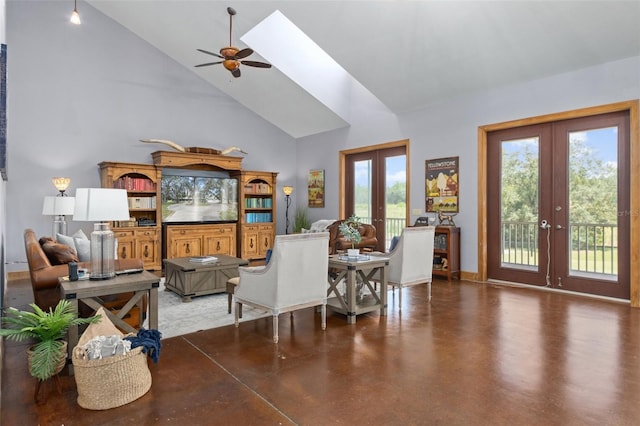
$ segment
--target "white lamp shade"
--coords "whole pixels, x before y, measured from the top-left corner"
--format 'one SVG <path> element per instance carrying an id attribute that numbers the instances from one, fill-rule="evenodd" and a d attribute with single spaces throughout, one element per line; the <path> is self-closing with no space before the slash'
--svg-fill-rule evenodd
<path id="1" fill-rule="evenodd" d="M 44 199 L 42 214 L 45 215 L 70 215 L 74 213 L 75 200 L 74 197 L 60 196 L 46 196 Z"/>
<path id="2" fill-rule="evenodd" d="M 128 205 L 127 194 L 126 190 L 122 189 L 94 188 L 76 188 L 75 205 L 73 216 L 73 221 L 88 221 L 93 222 L 126 220 L 130 220 Z"/>

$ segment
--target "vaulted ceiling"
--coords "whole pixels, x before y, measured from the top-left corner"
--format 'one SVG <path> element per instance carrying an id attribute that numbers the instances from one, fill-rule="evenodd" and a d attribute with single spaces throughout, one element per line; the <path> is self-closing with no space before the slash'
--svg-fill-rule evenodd
<path id="1" fill-rule="evenodd" d="M 165 0 L 159 1 L 123 0 L 86 0 L 90 4 L 271 123 L 296 138 L 349 126 L 348 119 L 329 101 L 307 86 L 313 81 L 327 94 L 347 100 L 351 95 L 345 87 L 334 83 L 326 69 L 319 70 L 308 50 L 290 39 L 283 39 L 263 33 L 244 35 L 278 11 L 301 30 L 356 80 L 393 112 L 402 113 L 471 93 L 559 74 L 603 63 L 640 55 L 640 1 L 262 1 Z M 273 63 L 271 70 L 241 66 L 242 76 L 236 79 L 220 65 L 198 68 L 193 65 L 214 61 L 215 57 L 198 52 L 196 48 L 217 52 L 229 42 L 229 18 L 226 9 L 229 5 L 237 11 L 233 23 L 233 44 L 239 48 L 250 47 L 256 52 L 246 59 Z M 306 81 L 295 74 L 314 76 Z"/>

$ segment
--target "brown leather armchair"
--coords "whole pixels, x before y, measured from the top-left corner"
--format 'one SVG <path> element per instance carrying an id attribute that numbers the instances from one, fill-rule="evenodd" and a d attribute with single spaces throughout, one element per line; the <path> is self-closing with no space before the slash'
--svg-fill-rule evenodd
<path id="1" fill-rule="evenodd" d="M 26 255 L 28 263 L 35 303 L 42 309 L 47 311 L 57 305 L 60 299 L 59 278 L 68 275 L 68 264 L 52 265 L 41 245 L 33 229 L 25 229 L 24 236 Z M 118 310 L 132 297 L 133 293 L 121 293 L 103 298 L 106 306 L 113 310 Z M 115 261 L 115 269 L 118 270 L 143 268 L 143 261 L 139 259 L 121 259 Z M 138 310 L 134 307 L 124 321 L 137 328 L 142 323 Z M 92 315 L 93 311 L 82 303 L 80 309 L 80 316 L 86 317 Z M 89 263 L 79 263 L 78 266 L 82 268 L 89 268 Z"/>
<path id="2" fill-rule="evenodd" d="M 346 241 L 340 233 L 339 228 L 340 224 L 345 220 L 339 220 L 326 227 L 330 234 L 329 237 L 329 255 L 334 254 L 338 252 L 352 248 L 352 244 L 350 241 Z M 361 243 L 355 244 L 353 248 L 357 248 L 363 251 L 372 251 L 377 244 L 376 229 L 373 225 L 362 223 L 358 229 L 362 237 Z"/>

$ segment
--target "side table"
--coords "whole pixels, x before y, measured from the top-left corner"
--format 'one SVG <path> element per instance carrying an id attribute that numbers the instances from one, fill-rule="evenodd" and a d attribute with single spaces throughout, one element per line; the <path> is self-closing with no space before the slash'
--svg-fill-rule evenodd
<path id="1" fill-rule="evenodd" d="M 331 255 L 329 259 L 329 270 L 338 270 L 337 276 L 328 275 L 327 306 L 333 310 L 346 315 L 348 324 L 355 324 L 357 315 L 379 309 L 381 316 L 386 316 L 387 310 L 387 303 L 386 299 L 387 293 L 388 271 L 389 259 L 385 257 L 364 255 L 357 258 L 351 258 L 341 255 Z M 356 288 L 358 281 L 367 287 L 370 293 L 364 300 L 358 301 L 356 294 Z M 339 283 L 344 280 L 346 284 L 346 295 L 342 295 L 337 287 Z M 375 282 L 380 282 L 380 289 L 376 291 Z M 329 297 L 333 293 L 334 297 Z"/>
<path id="2" fill-rule="evenodd" d="M 143 296 L 148 294 L 148 313 L 149 329 L 158 329 L 158 289 L 161 278 L 147 271 L 139 273 L 119 275 L 112 279 L 92 281 L 90 280 L 70 281 L 60 278 L 61 297 L 70 301 L 75 313 L 78 314 L 78 302 L 81 301 L 93 309 L 96 310 L 103 306 L 100 296 L 132 292 L 133 296 L 116 314 L 105 308 L 106 313 L 115 326 L 125 332 L 137 333 L 136 329 L 131 326 L 122 319 L 136 304 L 139 308 L 141 313 L 143 312 Z M 79 337 L 78 326 L 69 328 L 68 336 L 68 354 L 70 359 Z"/>

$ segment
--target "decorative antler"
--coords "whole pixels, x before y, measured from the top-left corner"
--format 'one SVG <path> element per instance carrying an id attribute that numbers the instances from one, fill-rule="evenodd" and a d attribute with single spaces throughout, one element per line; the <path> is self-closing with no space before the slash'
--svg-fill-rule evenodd
<path id="1" fill-rule="evenodd" d="M 243 154 L 249 154 L 237 146 L 232 146 L 225 149 L 221 151 L 217 149 L 212 148 L 190 147 L 184 147 L 175 142 L 169 140 L 159 139 L 140 139 L 141 142 L 146 143 L 157 143 L 165 145 L 170 147 L 180 152 L 193 153 L 205 154 L 220 155 L 226 155 L 232 152 L 236 151 Z"/>
<path id="2" fill-rule="evenodd" d="M 166 145 L 180 152 L 187 152 L 187 149 L 178 144 L 174 142 L 169 140 L 157 139 L 142 139 L 139 141 L 146 143 L 158 143 Z"/>
<path id="3" fill-rule="evenodd" d="M 230 153 L 235 151 L 239 152 L 243 154 L 247 154 L 248 153 L 239 148 L 235 146 L 234 146 L 224 149 L 221 151 L 220 152 L 221 155 L 226 155 Z"/>

